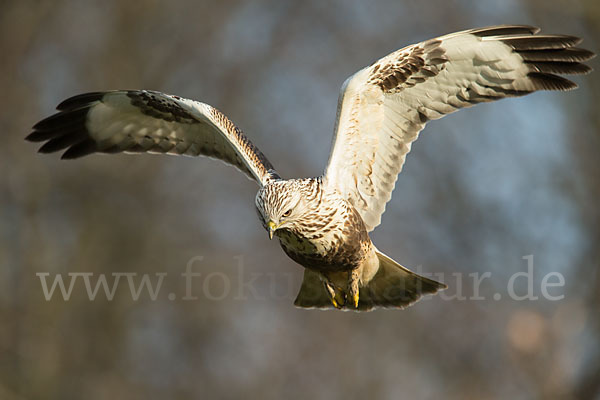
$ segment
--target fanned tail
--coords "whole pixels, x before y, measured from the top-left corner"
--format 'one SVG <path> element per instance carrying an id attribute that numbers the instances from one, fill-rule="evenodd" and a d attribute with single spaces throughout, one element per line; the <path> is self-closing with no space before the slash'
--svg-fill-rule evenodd
<path id="1" fill-rule="evenodd" d="M 448 287 L 444 284 L 414 273 L 396 262 L 381 252 L 376 251 L 377 258 L 379 263 L 377 270 L 368 282 L 360 282 L 358 309 L 353 308 L 348 301 L 340 307 L 344 310 L 365 311 L 380 307 L 385 308 L 397 308 L 401 309 L 409 306 L 419 300 L 424 295 L 433 294 Z M 334 308 L 331 298 L 325 287 L 320 273 L 305 268 L 303 283 L 294 304 L 299 307 L 327 309 Z"/>
<path id="2" fill-rule="evenodd" d="M 377 257 L 379 261 L 379 269 L 373 277 L 365 286 L 360 288 L 359 307 L 360 310 L 369 310 L 376 307 L 393 308 L 404 308 L 409 306 L 419 300 L 424 295 L 433 294 L 448 287 L 444 284 L 417 274 L 409 270 L 396 262 L 381 252 L 376 251 Z"/>

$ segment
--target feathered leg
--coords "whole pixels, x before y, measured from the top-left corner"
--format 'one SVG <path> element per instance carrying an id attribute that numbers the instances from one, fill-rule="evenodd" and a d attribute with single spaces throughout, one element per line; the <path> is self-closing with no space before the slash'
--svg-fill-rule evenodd
<path id="1" fill-rule="evenodd" d="M 346 294 L 346 298 L 351 301 L 351 304 L 355 307 L 353 308 L 358 308 L 359 298 L 359 269 L 355 268 L 349 272 L 348 277 L 348 289 Z"/>

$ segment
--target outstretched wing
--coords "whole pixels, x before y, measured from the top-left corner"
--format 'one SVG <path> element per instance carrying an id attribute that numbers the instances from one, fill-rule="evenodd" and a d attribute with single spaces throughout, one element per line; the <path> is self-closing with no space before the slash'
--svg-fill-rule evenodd
<path id="1" fill-rule="evenodd" d="M 57 108 L 59 112 L 37 123 L 33 128 L 33 132 L 25 139 L 36 142 L 47 142 L 38 150 L 44 154 L 67 149 L 61 158 L 68 159 L 81 157 L 95 152 L 106 153 L 162 153 L 193 156 L 202 155 L 218 159 L 235 166 L 262 185 L 276 174 L 272 165 L 260 151 L 226 116 L 210 105 L 154 91 L 141 90 L 137 91 L 113 91 L 82 94 L 65 100 Z"/>
<path id="2" fill-rule="evenodd" d="M 576 87 L 575 83 L 554 74 L 581 74 L 589 72 L 592 68 L 580 63 L 593 57 L 594 53 L 573 47 L 582 40 L 576 37 L 560 35 L 537 35 L 539 28 L 527 26 L 494 26 L 450 34 L 401 49 L 381 59 L 350 77 L 343 85 L 338 105 L 338 114 L 333 145 L 325 176 L 327 185 L 343 194 L 359 211 L 369 231 L 379 225 L 386 204 L 389 200 L 406 155 L 428 120 L 440 118 L 462 108 L 507 97 L 521 96 L 539 90 L 568 90 Z"/>

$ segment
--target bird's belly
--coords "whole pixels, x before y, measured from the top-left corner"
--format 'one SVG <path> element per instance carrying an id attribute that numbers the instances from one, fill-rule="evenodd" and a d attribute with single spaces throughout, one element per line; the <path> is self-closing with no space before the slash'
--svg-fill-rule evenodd
<path id="1" fill-rule="evenodd" d="M 346 271 L 356 268 L 360 262 L 361 256 L 360 252 L 352 246 L 345 245 L 339 242 L 336 246 L 327 245 L 327 242 L 322 240 L 312 240 L 294 233 L 288 230 L 281 230 L 278 234 L 281 246 L 286 254 L 296 262 L 307 268 L 323 272 Z"/>

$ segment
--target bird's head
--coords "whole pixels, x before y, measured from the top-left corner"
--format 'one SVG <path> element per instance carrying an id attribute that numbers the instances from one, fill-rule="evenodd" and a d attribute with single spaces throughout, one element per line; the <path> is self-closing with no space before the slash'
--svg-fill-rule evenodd
<path id="1" fill-rule="evenodd" d="M 292 179 L 290 180 L 277 180 L 268 183 L 259 190 L 256 196 L 255 202 L 259 217 L 263 226 L 268 232 L 271 239 L 278 229 L 293 229 L 297 227 L 300 217 L 304 216 L 308 210 L 308 203 L 305 198 L 301 189 L 301 181 Z"/>

